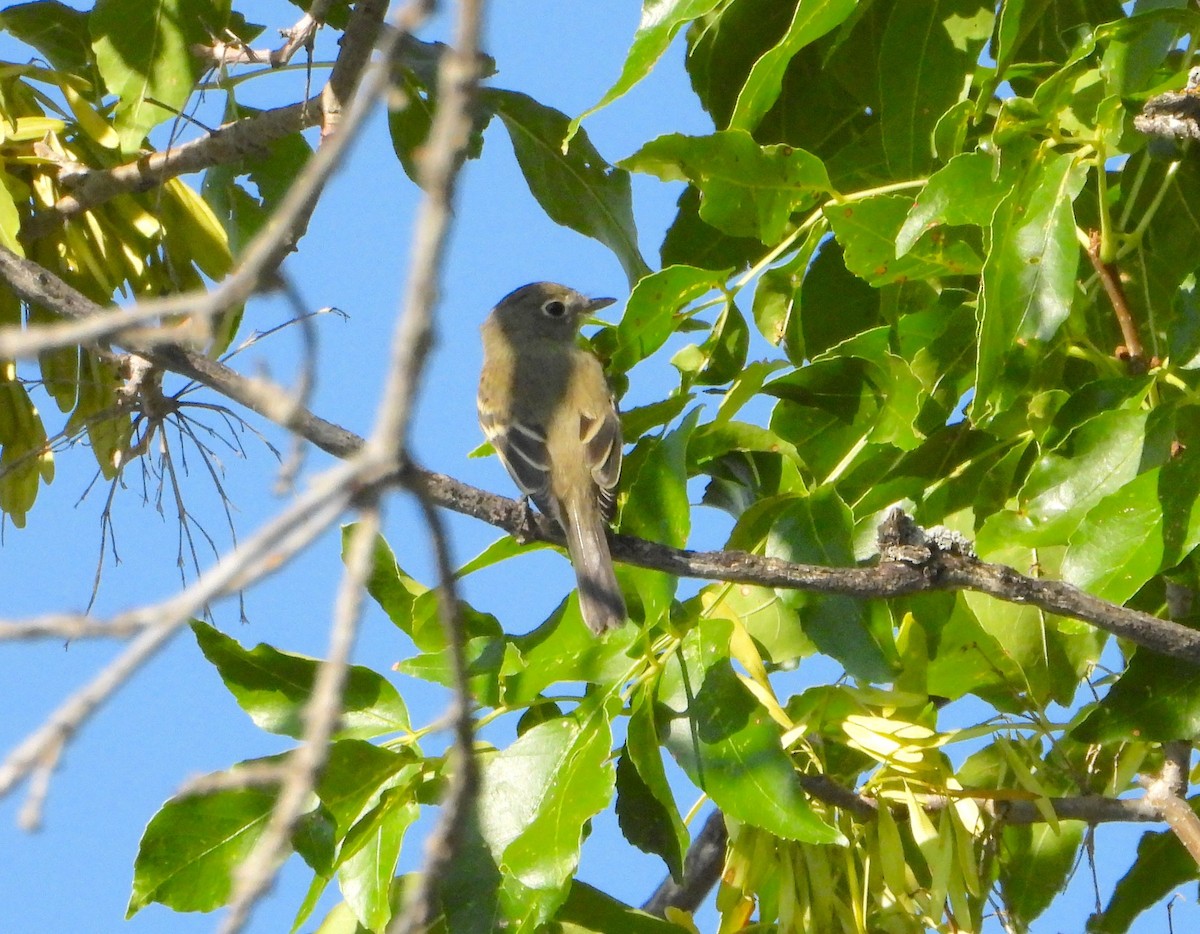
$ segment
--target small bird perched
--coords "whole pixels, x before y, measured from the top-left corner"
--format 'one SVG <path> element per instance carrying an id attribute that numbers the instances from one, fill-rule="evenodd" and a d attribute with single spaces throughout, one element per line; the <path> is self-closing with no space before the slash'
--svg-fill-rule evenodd
<path id="1" fill-rule="evenodd" d="M 584 318 L 616 301 L 611 298 L 590 299 L 574 290 L 556 283 L 536 282 L 517 289 L 501 300 L 482 326 L 484 360 L 477 399 L 479 419 L 484 432 L 519 489 L 563 529 L 575 571 L 583 620 L 595 635 L 624 624 L 627 609 L 614 572 L 606 534 L 607 521 L 611 519 L 622 460 L 622 433 L 615 403 L 598 358 L 576 345 L 576 337 Z"/>

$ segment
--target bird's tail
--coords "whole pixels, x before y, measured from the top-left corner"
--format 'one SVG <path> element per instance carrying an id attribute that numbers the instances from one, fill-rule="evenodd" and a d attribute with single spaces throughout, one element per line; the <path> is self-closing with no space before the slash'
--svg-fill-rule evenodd
<path id="1" fill-rule="evenodd" d="M 622 625 L 626 622 L 626 605 L 616 578 L 607 539 L 605 523 L 595 502 L 565 503 L 565 530 L 569 552 L 576 576 L 581 610 L 584 621 L 590 630 L 598 635 Z"/>

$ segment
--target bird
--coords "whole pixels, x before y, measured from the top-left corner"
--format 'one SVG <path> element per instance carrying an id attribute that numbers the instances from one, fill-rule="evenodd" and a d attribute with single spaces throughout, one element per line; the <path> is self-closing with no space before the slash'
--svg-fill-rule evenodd
<path id="1" fill-rule="evenodd" d="M 577 344 L 578 329 L 587 317 L 616 301 L 611 298 L 589 298 L 574 289 L 552 282 L 533 282 L 511 292 L 494 307 L 481 327 L 484 355 L 477 400 L 480 427 L 520 491 L 563 530 L 576 577 L 581 613 L 586 626 L 597 636 L 626 623 L 626 604 L 614 572 L 606 528 L 612 517 L 622 461 L 622 434 L 617 406 L 598 357 Z"/>

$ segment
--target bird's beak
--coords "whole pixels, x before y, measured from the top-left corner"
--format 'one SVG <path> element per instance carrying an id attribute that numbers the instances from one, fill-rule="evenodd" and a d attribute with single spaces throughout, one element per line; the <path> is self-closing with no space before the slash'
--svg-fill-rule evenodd
<path id="1" fill-rule="evenodd" d="M 595 312 L 614 304 L 618 300 L 610 297 L 596 298 L 590 299 L 585 307 L 582 319 L 582 323 L 607 327 L 612 327 L 611 323 L 595 317 Z"/>

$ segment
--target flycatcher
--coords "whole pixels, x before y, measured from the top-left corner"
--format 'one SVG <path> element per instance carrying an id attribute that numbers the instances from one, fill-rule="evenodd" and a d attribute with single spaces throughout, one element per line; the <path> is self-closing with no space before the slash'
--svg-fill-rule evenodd
<path id="1" fill-rule="evenodd" d="M 598 358 L 577 345 L 576 338 L 584 318 L 616 301 L 611 298 L 590 299 L 567 287 L 545 281 L 520 287 L 500 301 L 482 326 L 484 357 L 477 402 L 482 429 L 520 490 L 563 529 L 576 576 L 582 616 L 592 633 L 601 634 L 626 622 L 626 607 L 615 576 L 605 528 L 612 515 L 622 459 L 622 436 L 616 405 Z"/>

